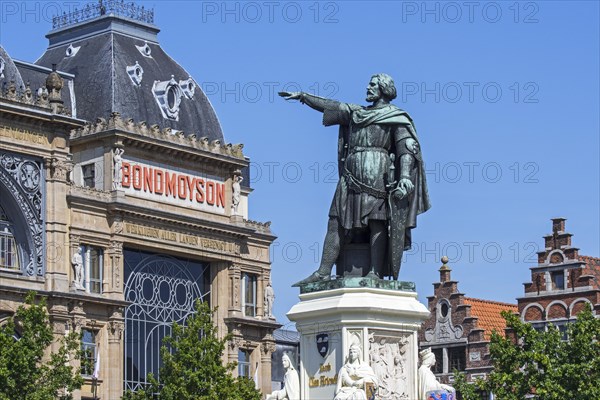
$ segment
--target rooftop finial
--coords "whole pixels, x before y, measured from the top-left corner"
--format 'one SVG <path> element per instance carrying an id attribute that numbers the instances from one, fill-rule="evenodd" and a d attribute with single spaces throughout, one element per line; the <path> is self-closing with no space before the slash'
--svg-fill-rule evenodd
<path id="1" fill-rule="evenodd" d="M 449 258 L 447 256 L 443 256 L 441 259 L 442 265 L 439 270 L 440 274 L 440 282 L 446 282 L 451 280 L 451 270 L 447 264 L 449 262 Z"/>

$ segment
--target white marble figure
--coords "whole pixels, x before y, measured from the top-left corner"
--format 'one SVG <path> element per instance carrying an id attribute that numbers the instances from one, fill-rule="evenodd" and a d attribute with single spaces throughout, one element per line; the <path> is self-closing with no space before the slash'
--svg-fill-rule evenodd
<path id="1" fill-rule="evenodd" d="M 270 279 L 264 291 L 264 316 L 267 318 L 272 319 L 274 318 L 273 313 L 273 306 L 275 298 L 275 294 L 272 285 Z"/>
<path id="2" fill-rule="evenodd" d="M 231 204 L 232 211 L 232 215 L 239 215 L 238 210 L 240 202 L 241 194 L 241 182 L 244 180 L 240 173 L 237 171 L 234 173 L 232 185 L 232 206 Z"/>
<path id="3" fill-rule="evenodd" d="M 390 398 L 395 400 L 398 399 L 402 399 L 406 398 L 407 385 L 406 384 L 406 376 L 404 372 L 404 368 L 402 358 L 399 354 L 396 354 L 394 358 L 394 364 L 391 371 Z"/>
<path id="4" fill-rule="evenodd" d="M 121 188 L 122 182 L 122 163 L 123 159 L 122 156 L 124 152 L 124 149 L 116 148 L 115 147 L 113 157 L 113 190 L 117 190 Z"/>
<path id="5" fill-rule="evenodd" d="M 336 392 L 334 400 L 367 400 L 367 394 L 365 391 L 365 383 L 373 383 L 376 388 L 378 385 L 378 380 L 372 368 L 365 362 L 361 361 L 361 352 L 360 347 L 356 344 L 351 344 L 346 364 L 339 370 Z"/>
<path id="6" fill-rule="evenodd" d="M 83 262 L 83 259 L 81 253 L 81 247 L 77 247 L 77 249 L 71 260 L 75 275 L 72 283 L 75 288 L 79 290 L 84 290 Z"/>
<path id="7" fill-rule="evenodd" d="M 431 352 L 431 348 L 427 348 L 419 353 L 421 361 L 421 365 L 418 370 L 418 400 L 427 400 L 427 392 L 440 390 L 449 392 L 453 394 L 455 393 L 455 389 L 448 385 L 443 384 L 438 381 L 431 369 L 431 368 L 436 362 L 435 354 Z"/>
<path id="8" fill-rule="evenodd" d="M 284 387 L 280 390 L 274 392 L 266 396 L 266 400 L 299 400 L 300 398 L 299 376 L 288 354 L 284 353 L 282 357 L 282 363 L 285 370 L 284 381 Z"/>

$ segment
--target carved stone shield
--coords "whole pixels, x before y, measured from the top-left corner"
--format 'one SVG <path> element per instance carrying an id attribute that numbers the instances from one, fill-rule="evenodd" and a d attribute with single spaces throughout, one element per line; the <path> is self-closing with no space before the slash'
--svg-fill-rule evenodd
<path id="1" fill-rule="evenodd" d="M 329 349 L 329 335 L 326 333 L 316 334 L 316 343 L 319 354 L 324 358 L 325 358 L 328 353 Z"/>

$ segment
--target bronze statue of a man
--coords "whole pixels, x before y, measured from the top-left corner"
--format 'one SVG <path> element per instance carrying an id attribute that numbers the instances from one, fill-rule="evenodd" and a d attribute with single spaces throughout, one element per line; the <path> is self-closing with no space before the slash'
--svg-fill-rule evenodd
<path id="1" fill-rule="evenodd" d="M 415 227 L 417 215 L 427 211 L 430 207 L 420 146 L 412 120 L 407 113 L 389 102 L 397 96 L 393 80 L 388 74 L 377 74 L 372 77 L 367 88 L 367 101 L 373 104 L 366 107 L 323 98 L 301 92 L 280 92 L 280 96 L 288 100 L 296 99 L 323 113 L 324 126 L 339 125 L 338 164 L 340 177 L 330 209 L 328 227 L 320 266 L 312 275 L 296 284 L 296 286 L 330 279 L 332 267 L 343 253 L 344 246 L 352 241 L 352 237 L 365 233 L 370 247 L 369 276 L 382 278 L 388 276 L 397 280 L 403 251 L 411 247 L 411 229 Z"/>

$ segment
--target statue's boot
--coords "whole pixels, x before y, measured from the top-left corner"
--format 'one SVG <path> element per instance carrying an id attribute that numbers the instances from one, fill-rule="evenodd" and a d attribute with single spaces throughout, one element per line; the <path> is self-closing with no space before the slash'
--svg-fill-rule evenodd
<path id="1" fill-rule="evenodd" d="M 381 279 L 381 277 L 376 273 L 374 268 L 372 268 L 369 273 L 365 276 L 365 278 L 376 279 Z"/>
<path id="2" fill-rule="evenodd" d="M 321 268 L 319 268 L 319 269 L 306 278 L 292 285 L 294 287 L 298 287 L 307 284 L 317 282 L 325 281 L 329 281 L 331 278 L 331 269 L 328 270 L 330 271 L 326 271 Z"/>

